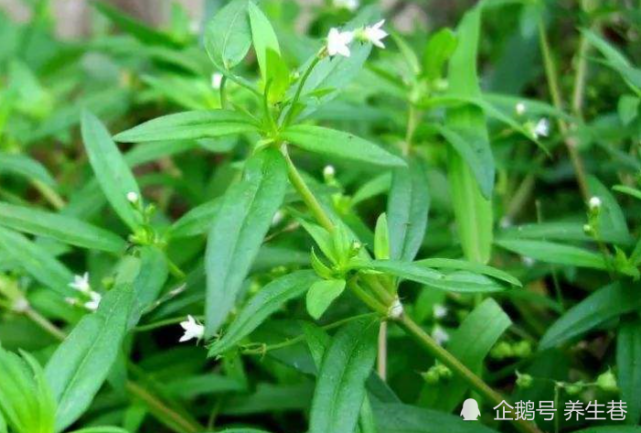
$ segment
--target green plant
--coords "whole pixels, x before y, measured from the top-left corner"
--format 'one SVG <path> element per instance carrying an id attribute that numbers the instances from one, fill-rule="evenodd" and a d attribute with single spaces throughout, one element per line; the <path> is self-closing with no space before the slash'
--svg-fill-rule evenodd
<path id="1" fill-rule="evenodd" d="M 338 2 L 319 11 L 313 29 L 323 42 L 299 40 L 285 23 L 297 8 L 290 3 L 232 0 L 209 18 L 201 50 L 181 8 L 173 8 L 171 29 L 153 29 L 100 2 L 95 11 L 128 34 L 125 38 L 102 35 L 68 52 L 60 46 L 54 59 L 43 56 L 39 37 L 48 30 L 47 2 L 38 2 L 32 23 L 21 28 L 7 24 L 9 47 L 0 62 L 9 79 L 0 96 L 1 172 L 19 181 L 0 186 L 0 291 L 8 325 L 24 330 L 15 347 L 35 346 L 37 357 L 0 350 L 0 389 L 0 431 L 30 432 L 110 432 L 146 430 L 252 432 L 246 425 L 289 431 L 345 433 L 518 430 L 524 432 L 579 430 L 591 424 L 562 421 L 560 404 L 578 397 L 615 395 L 627 404 L 627 424 L 638 425 L 641 414 L 639 356 L 641 299 L 637 294 L 641 256 L 638 219 L 641 73 L 598 30 L 627 6 L 582 4 L 576 13 L 584 17 L 572 82 L 571 112 L 566 112 L 561 92 L 568 84 L 559 77 L 545 13 L 557 9 L 542 2 L 484 1 L 464 11 L 457 28 L 405 36 L 391 30 L 374 5 L 361 8 L 344 26 L 336 25 L 349 11 Z M 521 418 L 470 425 L 451 415 L 470 394 L 486 408 L 535 399 L 553 401 L 560 409 L 554 420 Z M 510 69 L 510 44 L 524 49 L 539 48 L 551 103 L 516 96 L 532 79 Z M 501 94 L 482 90 L 479 59 L 495 55 L 481 43 L 486 19 L 508 47 L 498 63 L 493 89 L 510 88 Z M 596 84 L 596 92 L 615 105 L 592 101 L 594 112 L 585 112 L 589 66 L 598 67 L 598 79 L 621 80 L 623 89 Z M 46 152 L 56 177 L 27 152 L 60 141 L 65 150 Z M 76 65 L 62 66 L 65 55 L 84 60 L 92 78 L 84 80 Z M 116 68 L 105 92 L 94 81 L 106 64 Z M 601 330 L 600 356 L 588 351 L 589 333 Z M 581 431 L 636 432 L 635 427 L 612 426 Z M 519 33 L 511 33 L 499 15 L 520 21 Z M 598 367 L 576 365 L 583 355 L 596 357 Z M 112 136 L 102 119 L 110 121 L 111 129 L 131 128 Z M 75 91 L 82 95 L 75 104 L 63 101 Z"/>

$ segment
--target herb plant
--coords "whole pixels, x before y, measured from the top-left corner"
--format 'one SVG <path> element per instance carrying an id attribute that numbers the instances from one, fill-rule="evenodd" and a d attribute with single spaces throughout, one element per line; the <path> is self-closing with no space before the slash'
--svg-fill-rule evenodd
<path id="1" fill-rule="evenodd" d="M 93 3 L 97 31 L 87 41 L 70 43 L 53 38 L 50 2 L 33 1 L 31 22 L 19 25 L 0 14 L 0 309 L 0 433 L 268 432 L 353 433 L 546 431 L 637 432 L 641 414 L 640 222 L 641 196 L 641 72 L 638 45 L 641 10 L 630 2 L 587 1 L 565 5 L 554 2 L 485 0 L 456 11 L 457 25 L 399 34 L 375 2 L 335 1 L 313 10 L 306 37 L 293 27 L 300 8 L 294 2 L 234 0 L 208 2 L 206 24 L 195 34 L 184 9 L 173 4 L 170 28 L 155 29 L 104 3 Z M 580 418 L 583 405 L 593 401 L 609 402 L 609 419 Z M 530 409 L 522 402 L 551 403 L 555 416 L 524 416 Z M 462 421 L 470 406 L 469 397 L 478 402 L 478 423 Z M 505 404 L 513 410 L 507 419 L 493 417 Z"/>

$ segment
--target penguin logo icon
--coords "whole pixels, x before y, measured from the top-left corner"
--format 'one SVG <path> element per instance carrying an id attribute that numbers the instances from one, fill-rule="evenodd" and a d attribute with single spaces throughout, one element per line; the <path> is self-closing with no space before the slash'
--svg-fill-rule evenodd
<path id="1" fill-rule="evenodd" d="M 477 401 L 475 399 L 469 398 L 464 403 L 460 415 L 465 421 L 476 421 L 481 414 L 479 408 Z"/>

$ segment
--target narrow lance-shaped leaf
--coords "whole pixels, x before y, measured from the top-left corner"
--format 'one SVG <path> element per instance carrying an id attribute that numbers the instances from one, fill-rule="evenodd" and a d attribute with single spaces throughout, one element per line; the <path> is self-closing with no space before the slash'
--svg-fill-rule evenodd
<path id="1" fill-rule="evenodd" d="M 118 354 L 125 331 L 133 296 L 133 292 L 129 283 L 118 285 L 104 296 L 96 313 L 86 315 L 58 348 L 47 364 L 45 371 L 46 377 L 58 402 L 56 418 L 56 430 L 60 432 L 77 420 L 89 406 L 105 380 Z"/>
<path id="2" fill-rule="evenodd" d="M 232 348 L 253 331 L 268 317 L 290 300 L 300 296 L 308 290 L 312 284 L 318 281 L 318 277 L 311 271 L 298 271 L 275 280 L 265 286 L 251 299 L 224 333 L 222 338 L 214 343 L 209 350 L 209 357 L 219 355 Z"/>
<path id="3" fill-rule="evenodd" d="M 641 307 L 641 299 L 634 287 L 618 282 L 602 288 L 592 294 L 569 310 L 548 328 L 540 342 L 539 348 L 543 350 L 560 345 L 577 337 L 590 330 L 595 328 L 620 315 L 637 310 Z"/>
<path id="4" fill-rule="evenodd" d="M 39 162 L 25 155 L 11 154 L 0 152 L 0 173 L 6 172 L 22 176 L 26 178 L 39 181 L 51 187 L 55 187 L 56 183 L 45 167 Z"/>
<path id="5" fill-rule="evenodd" d="M 268 19 L 263 13 L 258 6 L 251 2 L 248 3 L 248 13 L 252 35 L 253 44 L 263 80 L 265 80 L 268 74 L 267 68 L 268 64 L 268 49 L 280 55 L 280 47 L 275 32 Z"/>
<path id="6" fill-rule="evenodd" d="M 127 194 L 132 191 L 140 196 L 140 190 L 130 169 L 124 160 L 122 155 L 104 125 L 92 114 L 86 111 L 82 115 L 82 122 L 81 126 L 82 136 L 89 160 L 98 181 L 107 199 L 117 214 L 130 228 L 135 229 L 140 222 L 140 218 L 136 214 L 127 199 Z"/>
<path id="7" fill-rule="evenodd" d="M 352 433 L 356 426 L 365 394 L 365 382 L 373 366 L 376 355 L 376 338 L 378 331 L 377 323 L 370 320 L 363 320 L 350 323 L 340 330 L 334 337 L 330 346 L 326 351 L 318 377 L 311 410 L 309 433 Z"/>
<path id="8" fill-rule="evenodd" d="M 147 308 L 151 306 L 158 297 L 168 277 L 168 265 L 167 260 L 163 252 L 154 246 L 144 246 L 140 252 L 140 263 L 138 273 L 133 281 L 134 298 L 128 324 L 128 329 L 132 328 L 136 325 Z"/>
<path id="9" fill-rule="evenodd" d="M 209 234 L 205 260 L 207 277 L 206 326 L 206 335 L 210 336 L 217 331 L 233 307 L 240 288 L 250 269 L 251 265 L 270 226 L 273 217 L 283 200 L 287 184 L 287 169 L 282 155 L 273 149 L 266 149 L 252 157 L 247 163 L 243 180 L 229 189 L 224 196 L 220 210 L 215 219 Z"/>
<path id="10" fill-rule="evenodd" d="M 190 111 L 163 116 L 146 122 L 133 128 L 118 134 L 114 137 L 117 142 L 132 142 L 136 143 L 143 142 L 171 140 L 186 140 L 221 137 L 227 135 L 258 131 L 258 125 L 252 118 L 242 113 L 221 109 L 208 111 Z"/>
<path id="11" fill-rule="evenodd" d="M 591 195 L 599 198 L 601 202 L 598 219 L 598 228 L 599 233 L 603 238 L 610 239 L 616 242 L 624 244 L 628 244 L 632 241 L 624 214 L 622 210 L 613 196 L 608 189 L 599 180 L 591 176 L 588 179 L 588 186 Z"/>
<path id="12" fill-rule="evenodd" d="M 395 260 L 412 261 L 420 248 L 424 237 L 427 226 L 430 199 L 426 176 L 422 166 L 419 162 L 411 162 L 407 168 L 398 168 L 393 173 L 392 184 L 387 207 L 387 217 L 390 240 L 390 258 Z"/>
<path id="13" fill-rule="evenodd" d="M 448 175 L 455 214 L 463 251 L 469 260 L 481 263 L 488 263 L 491 254 L 493 222 L 491 199 L 494 173 L 494 165 L 484 116 L 482 110 L 472 105 L 461 107 L 447 109 L 446 127 L 464 140 L 472 151 L 461 153 L 451 150 L 448 155 Z M 476 64 L 480 27 L 481 7 L 477 7 L 465 15 L 457 31 L 459 43 L 449 63 L 449 87 L 452 96 L 481 97 Z M 478 161 L 483 161 L 485 172 L 490 174 L 483 178 L 491 181 L 479 182 L 469 168 Z M 473 154 L 479 157 L 466 161 L 464 156 Z"/>
<path id="14" fill-rule="evenodd" d="M 498 246 L 521 255 L 548 263 L 607 270 L 606 262 L 600 254 L 575 246 L 543 241 L 531 240 L 506 239 L 495 242 Z"/>
<path id="15" fill-rule="evenodd" d="M 249 4 L 249 0 L 234 0 L 221 9 L 213 18 L 208 25 L 205 37 L 205 47 L 213 63 L 220 69 L 229 70 L 241 62 L 248 52 L 251 45 L 251 32 L 247 14 L 247 9 Z"/>
<path id="16" fill-rule="evenodd" d="M 344 158 L 380 166 L 404 166 L 405 162 L 400 158 L 386 151 L 382 148 L 371 142 L 348 133 L 318 126 L 308 125 L 296 125 L 288 128 L 281 133 L 281 137 L 298 147 L 311 152 L 332 157 Z"/>
<path id="17" fill-rule="evenodd" d="M 30 234 L 52 238 L 65 243 L 85 248 L 114 252 L 119 252 L 124 250 L 126 244 L 124 240 L 112 233 L 75 218 L 56 214 L 33 208 L 24 207 L 0 202 L 0 225 Z"/>
<path id="18" fill-rule="evenodd" d="M 641 387 L 641 319 L 637 317 L 625 320 L 619 329 L 617 343 L 617 363 L 619 379 L 618 384 L 621 391 L 622 400 L 627 403 L 628 414 L 625 421 L 630 424 L 637 425 L 641 417 L 641 393 L 638 392 Z"/>
<path id="19" fill-rule="evenodd" d="M 339 297 L 344 291 L 346 283 L 344 280 L 325 280 L 314 283 L 307 294 L 306 301 L 307 312 L 315 319 L 319 319 L 329 307 L 333 301 Z"/>
<path id="20" fill-rule="evenodd" d="M 42 284 L 52 289 L 63 296 L 70 296 L 74 291 L 67 286 L 73 281 L 73 274 L 61 263 L 39 245 L 31 241 L 24 236 L 18 233 L 8 229 L 0 228 L 0 250 L 4 256 L 15 260 L 25 271 Z"/>

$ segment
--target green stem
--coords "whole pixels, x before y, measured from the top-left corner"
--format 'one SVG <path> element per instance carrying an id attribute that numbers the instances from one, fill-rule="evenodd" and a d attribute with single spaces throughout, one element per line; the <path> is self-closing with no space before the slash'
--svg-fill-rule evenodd
<path id="1" fill-rule="evenodd" d="M 185 315 L 180 317 L 176 317 L 163 320 L 148 324 L 135 327 L 134 330 L 136 332 L 145 332 L 152 331 L 159 328 L 167 326 L 174 325 L 183 321 L 185 321 Z M 204 316 L 194 316 L 195 319 L 200 321 L 204 320 Z"/>
<path id="2" fill-rule="evenodd" d="M 222 78 L 220 85 L 219 91 L 220 99 L 221 109 L 225 109 L 227 104 L 225 89 L 225 85 L 226 85 L 228 79 L 226 75 L 223 75 Z"/>
<path id="3" fill-rule="evenodd" d="M 552 55 L 543 20 L 539 19 L 538 28 L 539 26 L 539 35 L 548 86 L 551 94 L 553 104 L 557 110 L 563 110 L 563 106 L 556 68 Z M 575 138 L 569 136 L 569 128 L 563 118 L 557 116 L 557 122 L 573 166 L 578 185 L 583 197 L 587 201 L 589 198 L 589 191 L 587 182 L 585 169 L 577 148 L 577 142 Z"/>
<path id="4" fill-rule="evenodd" d="M 44 330 L 55 338 L 60 341 L 64 340 L 66 336 L 65 332 L 61 330 L 52 323 L 46 318 L 37 311 L 30 307 L 25 311 L 25 315 L 36 324 Z"/>
<path id="5" fill-rule="evenodd" d="M 497 405 L 506 400 L 502 395 L 495 391 L 480 378 L 470 370 L 455 357 L 433 340 L 419 325 L 406 315 L 403 315 L 397 322 L 401 327 L 419 343 L 419 345 L 455 373 L 466 381 L 471 388 L 493 405 Z M 526 433 L 541 433 L 535 424 L 529 422 L 524 420 L 514 420 L 515 424 L 519 431 Z"/>
<path id="6" fill-rule="evenodd" d="M 281 147 L 281 151 L 288 165 L 288 173 L 290 181 L 316 219 L 323 228 L 330 232 L 334 231 L 334 224 L 327 214 L 318 200 L 309 188 L 297 169 L 290 157 L 287 150 L 287 145 L 285 144 Z"/>
<path id="7" fill-rule="evenodd" d="M 289 125 L 293 118 L 294 113 L 304 86 L 312 71 L 319 62 L 320 62 L 323 51 L 321 51 L 312 61 L 307 69 L 301 78 L 298 87 L 290 105 L 288 112 L 285 119 L 283 123 L 285 127 Z"/>
<path id="8" fill-rule="evenodd" d="M 38 180 L 33 180 L 32 182 L 34 186 L 47 201 L 52 205 L 55 210 L 61 210 L 65 205 L 65 201 L 61 198 L 59 194 L 49 186 L 42 182 Z"/>
<path id="9" fill-rule="evenodd" d="M 404 330 L 418 342 L 421 347 L 462 378 L 472 388 L 485 398 L 496 405 L 504 401 L 503 397 L 446 350 L 440 346 L 411 319 L 407 315 L 403 315 L 395 320 Z M 289 168 L 290 179 L 293 185 L 315 216 L 318 222 L 328 230 L 333 230 L 334 225 L 304 181 L 286 152 L 287 147 L 283 146 L 283 153 L 287 161 Z M 358 285 L 356 281 L 353 279 L 348 282 L 348 286 L 358 298 L 374 311 L 386 317 L 388 314 L 387 307 Z M 521 420 L 515 420 L 515 424 L 522 433 L 542 433 L 535 425 L 527 421 Z"/>

